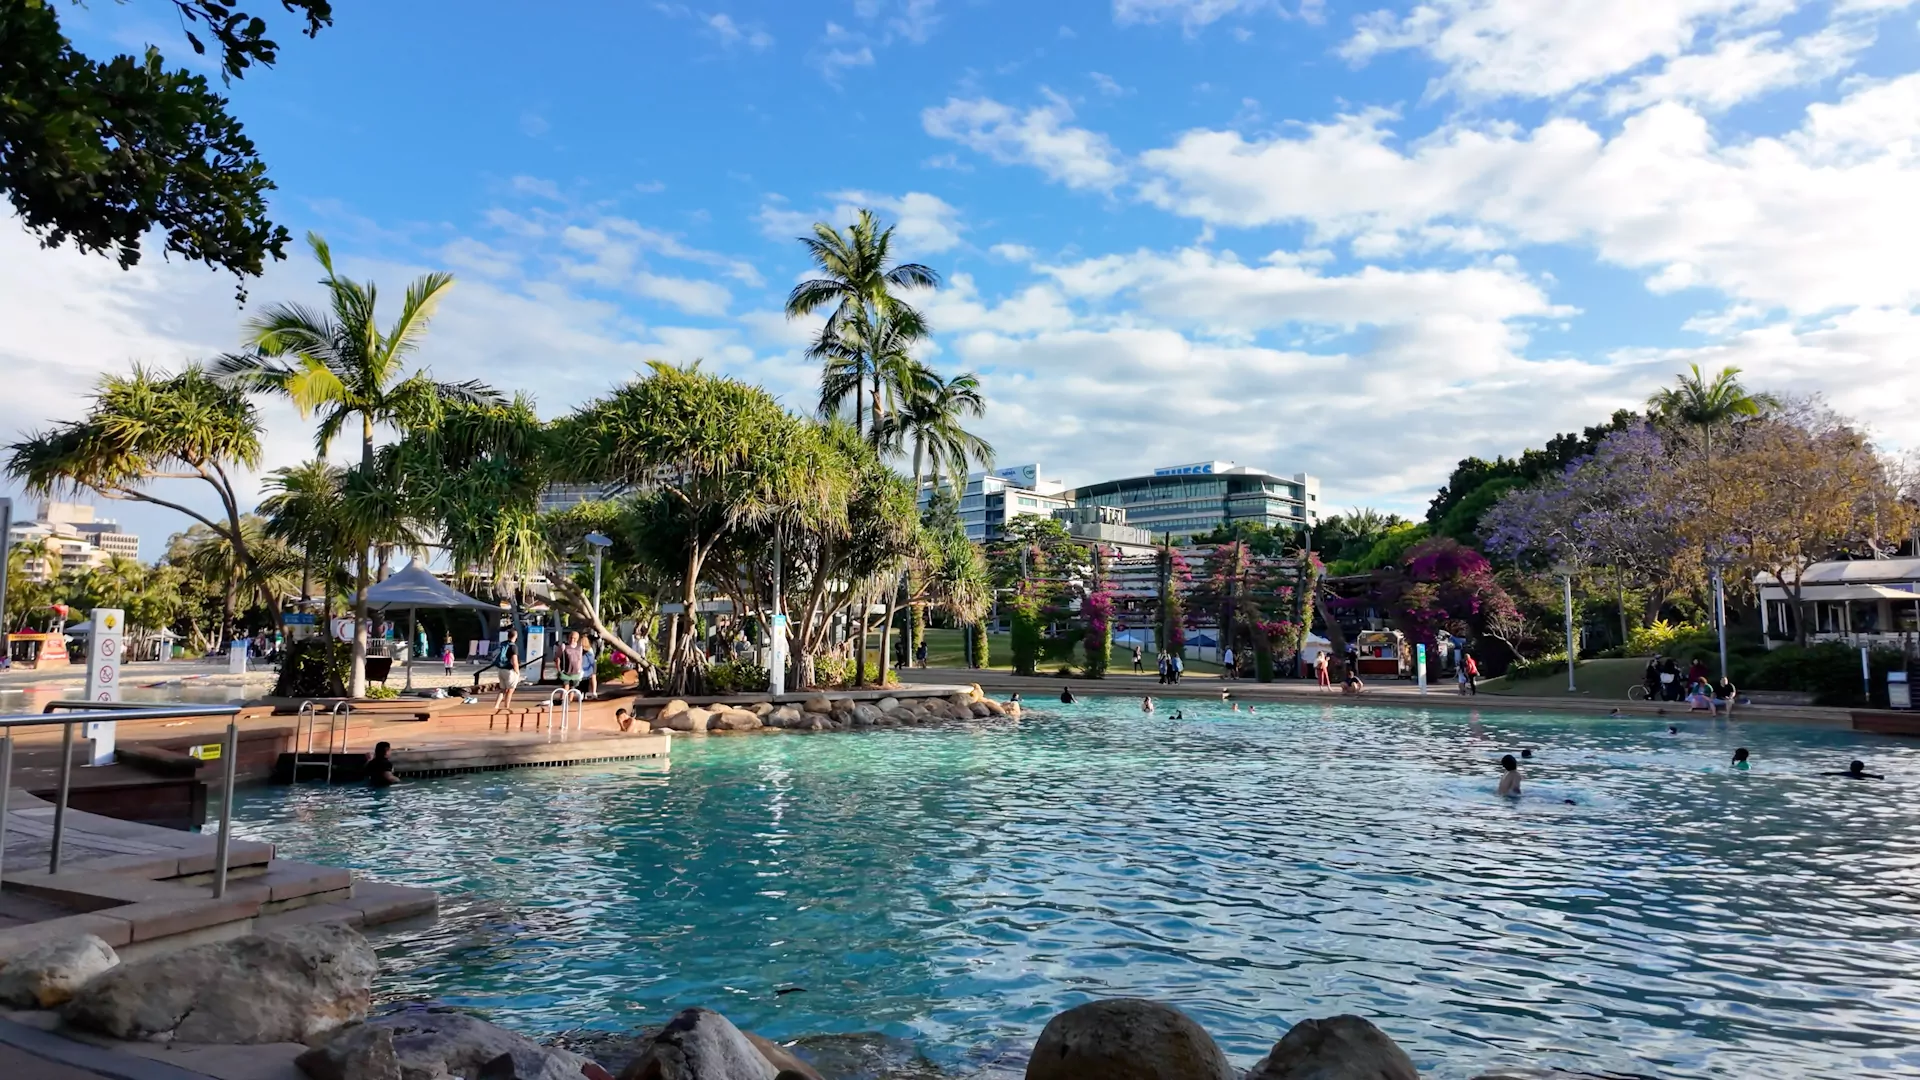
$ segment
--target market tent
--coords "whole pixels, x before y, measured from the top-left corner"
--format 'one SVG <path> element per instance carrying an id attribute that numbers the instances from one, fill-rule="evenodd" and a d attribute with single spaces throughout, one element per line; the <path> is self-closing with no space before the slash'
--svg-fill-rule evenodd
<path id="1" fill-rule="evenodd" d="M 412 640 L 418 634 L 416 612 L 421 608 L 432 609 L 472 610 L 484 615 L 498 615 L 503 608 L 471 597 L 445 584 L 415 561 L 365 591 L 368 608 L 378 611 L 406 610 L 410 613 L 409 644 L 407 655 L 407 688 L 412 689 L 411 670 L 416 651 L 412 646 Z"/>

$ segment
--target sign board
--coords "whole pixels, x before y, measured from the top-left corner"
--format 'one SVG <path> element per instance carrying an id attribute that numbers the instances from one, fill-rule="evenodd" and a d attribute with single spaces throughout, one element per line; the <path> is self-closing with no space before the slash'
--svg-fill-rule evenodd
<path id="1" fill-rule="evenodd" d="M 1228 463 L 1210 461 L 1154 469 L 1154 476 L 1210 475 Z"/>
<path id="2" fill-rule="evenodd" d="M 289 612 L 282 615 L 282 626 L 316 626 L 318 621 L 318 616 L 312 613 Z"/>
<path id="3" fill-rule="evenodd" d="M 1899 709 L 1912 709 L 1911 688 L 1905 671 L 1888 671 L 1887 676 L 1887 688 L 1890 708 Z"/>
<path id="4" fill-rule="evenodd" d="M 1038 464 L 1033 464 L 1000 468 L 993 471 L 991 475 L 1017 483 L 1029 489 L 1033 488 L 1038 483 Z"/>
<path id="5" fill-rule="evenodd" d="M 122 700 L 120 678 L 124 649 L 125 615 L 121 609 L 96 609 L 91 614 L 88 665 L 84 696 L 90 702 L 117 703 Z M 83 735 L 93 742 L 91 765 L 109 765 L 114 759 L 117 726 L 111 721 L 96 721 L 83 724 Z"/>
<path id="6" fill-rule="evenodd" d="M 223 747 L 219 743 L 197 744 L 190 748 L 188 752 L 191 757 L 204 761 L 220 760 Z"/>
<path id="7" fill-rule="evenodd" d="M 1427 654 L 1427 646 L 1423 643 L 1416 645 L 1416 669 L 1419 688 L 1421 693 L 1426 694 L 1428 687 Z"/>
<path id="8" fill-rule="evenodd" d="M 249 643 L 243 639 L 229 644 L 229 674 L 242 675 L 246 674 L 249 654 Z"/>

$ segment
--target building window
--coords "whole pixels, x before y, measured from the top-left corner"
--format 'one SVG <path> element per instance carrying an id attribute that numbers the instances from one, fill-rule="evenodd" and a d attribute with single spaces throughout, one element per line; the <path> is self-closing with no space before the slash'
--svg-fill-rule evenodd
<path id="1" fill-rule="evenodd" d="M 1796 632 L 1791 602 L 1784 600 L 1769 600 L 1767 610 L 1768 638 L 1777 641 L 1795 640 Z"/>
<path id="2" fill-rule="evenodd" d="M 1880 615 L 1878 602 L 1851 603 L 1851 629 L 1853 633 L 1861 634 L 1880 633 Z"/>

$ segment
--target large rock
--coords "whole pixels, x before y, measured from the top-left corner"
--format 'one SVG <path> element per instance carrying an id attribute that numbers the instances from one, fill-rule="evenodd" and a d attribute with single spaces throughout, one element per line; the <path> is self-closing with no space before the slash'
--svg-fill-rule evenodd
<path id="1" fill-rule="evenodd" d="M 851 698 L 842 697 L 832 699 L 830 707 L 832 714 L 851 714 L 856 704 Z"/>
<path id="2" fill-rule="evenodd" d="M 957 692 L 948 696 L 947 700 L 950 705 L 958 706 L 964 709 L 969 708 L 973 702 L 973 698 L 971 694 L 966 692 Z"/>
<path id="3" fill-rule="evenodd" d="M 796 1056 L 786 1048 L 760 1036 L 748 1032 L 743 1034 L 777 1072 L 779 1080 L 785 1080 L 790 1074 L 802 1080 L 824 1080 L 820 1073 L 812 1066 Z"/>
<path id="4" fill-rule="evenodd" d="M 1219 1047 L 1199 1024 L 1173 1006 L 1141 999 L 1122 998 L 1093 1001 L 1068 1010 L 1049 1021 L 1034 1048 L 1025 1074 L 1026 1080 L 1233 1080 L 1235 1075 Z"/>
<path id="5" fill-rule="evenodd" d="M 652 1044 L 620 1074 L 620 1080 L 775 1080 L 779 1071 L 752 1041 L 721 1014 L 702 1008 L 691 1008 L 678 1013 L 655 1038 Z"/>
<path id="6" fill-rule="evenodd" d="M 81 936 L 40 944 L 0 962 L 0 1004 L 23 1009 L 50 1009 L 67 1002 L 83 985 L 121 963 L 118 955 L 104 940 L 92 935 Z"/>
<path id="7" fill-rule="evenodd" d="M 661 707 L 654 718 L 656 722 L 663 722 L 674 716 L 686 713 L 690 708 L 689 703 L 682 699 L 673 699 Z"/>
<path id="8" fill-rule="evenodd" d="M 1418 1071 L 1408 1056 L 1380 1027 L 1357 1015 L 1340 1015 L 1328 1018 L 1305 1020 L 1293 1025 L 1249 1074 L 1247 1080 L 1418 1080 Z"/>
<path id="9" fill-rule="evenodd" d="M 380 1062 L 384 1047 L 397 1064 L 398 1080 L 448 1080 L 449 1076 L 478 1080 L 582 1080 L 601 1071 L 585 1058 L 569 1051 L 542 1046 L 521 1035 L 460 1012 L 438 1009 L 411 1009 L 344 1029 L 297 1059 L 295 1064 L 313 1080 L 374 1080 L 379 1074 L 362 1072 L 367 1062 Z"/>
<path id="10" fill-rule="evenodd" d="M 851 711 L 852 721 L 856 726 L 870 726 L 880 721 L 886 715 L 874 705 L 866 703 L 860 703 L 853 706 Z"/>
<path id="11" fill-rule="evenodd" d="M 85 985 L 64 1008 L 65 1021 L 72 1026 L 121 1039 L 177 1040 L 196 1043 L 251 1044 L 306 1041 L 368 1014 L 371 982 L 379 967 L 372 949 L 358 931 L 342 925 L 312 924 L 201 946 L 119 965 Z"/>
<path id="12" fill-rule="evenodd" d="M 708 721 L 707 730 L 712 731 L 725 731 L 744 732 L 758 730 L 763 726 L 761 719 L 750 711 L 739 709 L 729 709 L 723 708 L 712 713 Z"/>
<path id="13" fill-rule="evenodd" d="M 971 713 L 974 718 L 987 718 L 993 715 L 984 702 L 974 702 L 969 706 Z"/>
<path id="14" fill-rule="evenodd" d="M 832 712 L 832 700 L 823 695 L 817 695 L 805 699 L 803 706 L 804 712 L 816 714 L 826 714 Z"/>
<path id="15" fill-rule="evenodd" d="M 663 709 L 661 716 L 654 721 L 656 727 L 684 733 L 702 733 L 708 730 L 711 715 L 707 709 L 691 707 L 670 713 Z"/>
<path id="16" fill-rule="evenodd" d="M 770 702 L 760 702 L 752 705 L 748 710 L 758 717 L 763 719 L 775 711 L 775 706 Z"/>
<path id="17" fill-rule="evenodd" d="M 1006 716 L 1006 710 L 1000 703 L 989 698 L 983 698 L 976 704 L 985 709 L 990 716 Z"/>
<path id="18" fill-rule="evenodd" d="M 780 728 L 793 728 L 801 726 L 806 713 L 790 704 L 786 704 L 774 709 L 767 717 L 765 721 L 768 726 Z"/>
<path id="19" fill-rule="evenodd" d="M 887 696 L 882 698 L 876 703 L 876 707 L 880 709 L 883 713 L 891 713 L 900 708 L 902 704 L 898 698 L 891 696 Z"/>

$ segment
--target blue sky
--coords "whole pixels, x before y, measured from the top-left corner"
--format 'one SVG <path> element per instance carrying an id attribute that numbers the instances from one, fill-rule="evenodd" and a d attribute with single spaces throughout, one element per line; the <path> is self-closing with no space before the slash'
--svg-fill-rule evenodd
<path id="1" fill-rule="evenodd" d="M 350 270 L 398 290 L 419 269 L 449 268 L 460 280 L 421 357 L 437 372 L 530 392 L 551 416 L 658 359 L 693 360 L 764 383 L 797 410 L 811 406 L 816 371 L 798 355 L 809 328 L 780 318 L 779 300 L 806 268 L 793 237 L 810 222 L 869 205 L 899 224 L 902 249 L 947 274 L 948 287 L 921 300 L 937 328 L 927 359 L 946 372 L 980 371 L 993 408 L 984 426 L 1006 464 L 1033 461 L 1069 482 L 1102 479 L 1175 462 L 1219 458 L 1320 475 L 1330 509 L 1364 502 L 1416 515 L 1457 458 L 1514 451 L 1637 402 L 1689 362 L 1744 365 L 1751 381 L 1786 392 L 1821 392 L 1897 448 L 1920 442 L 1911 359 L 1920 348 L 1920 52 L 1911 0 L 1588 0 L 1427 0 L 1426 4 L 1240 0 L 866 0 L 543 4 L 343 1 L 334 27 L 309 42 L 281 19 L 282 63 L 232 86 L 235 107 L 273 169 L 276 216 L 295 233 L 321 230 Z M 91 379 L 135 360 L 174 365 L 239 343 L 231 279 L 153 256 L 133 274 L 68 252 L 42 252 L 13 225 L 0 228 L 0 363 L 22 375 L 0 406 L 0 427 L 12 432 L 74 414 Z M 95 52 L 155 43 L 174 61 L 192 60 L 163 2 L 135 0 L 62 10 L 78 41 Z M 298 249 L 251 288 L 255 302 L 312 295 L 313 264 Z M 305 453 L 306 426 L 276 409 L 269 467 Z M 153 555 L 177 517 L 122 507 Z"/>

